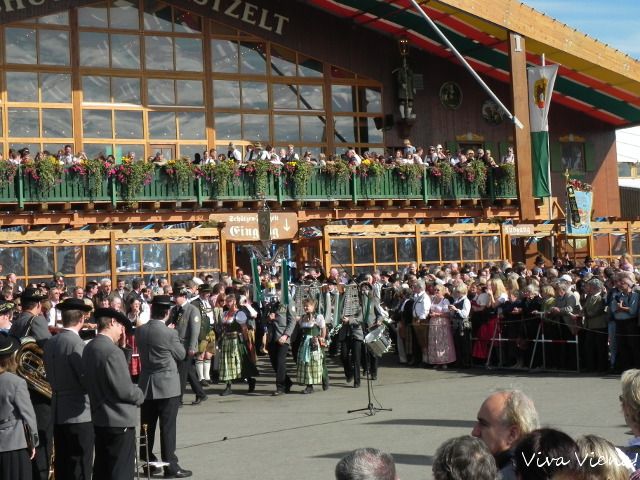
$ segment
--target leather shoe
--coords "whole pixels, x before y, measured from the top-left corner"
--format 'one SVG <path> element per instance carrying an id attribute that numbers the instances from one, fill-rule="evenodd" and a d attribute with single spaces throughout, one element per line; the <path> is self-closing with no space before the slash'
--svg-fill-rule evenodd
<path id="1" fill-rule="evenodd" d="M 227 385 L 224 391 L 220 393 L 220 396 L 227 396 L 232 394 L 231 386 L 229 385 Z"/>
<path id="2" fill-rule="evenodd" d="M 157 466 L 153 465 L 146 465 L 142 467 L 143 473 L 145 476 L 150 475 L 155 475 L 160 473 L 161 472 L 161 468 Z"/>
<path id="3" fill-rule="evenodd" d="M 277 390 L 272 393 L 272 396 L 279 396 L 285 393 L 285 392 L 281 390 Z"/>
<path id="4" fill-rule="evenodd" d="M 192 471 L 180 468 L 175 472 L 166 472 L 165 470 L 164 478 L 184 478 L 191 477 L 192 475 Z"/>
<path id="5" fill-rule="evenodd" d="M 285 388 L 284 392 L 286 393 L 290 393 L 293 383 L 289 377 L 286 377 L 285 384 Z"/>
<path id="6" fill-rule="evenodd" d="M 353 381 L 353 377 L 351 377 L 347 376 L 346 379 L 346 383 L 351 383 Z"/>
<path id="7" fill-rule="evenodd" d="M 256 381 L 254 378 L 249 378 L 248 381 L 249 389 L 248 387 L 248 392 L 251 393 L 255 391 Z"/>
<path id="8" fill-rule="evenodd" d="M 313 386 L 309 385 L 303 390 L 302 394 L 309 394 L 313 393 Z"/>
<path id="9" fill-rule="evenodd" d="M 204 401 L 205 401 L 208 399 L 208 395 L 203 395 L 205 396 L 196 396 L 196 398 L 192 403 L 192 405 L 198 405 Z"/>
<path id="10" fill-rule="evenodd" d="M 361 385 L 360 382 L 355 382 L 354 384 L 354 388 L 360 388 Z"/>

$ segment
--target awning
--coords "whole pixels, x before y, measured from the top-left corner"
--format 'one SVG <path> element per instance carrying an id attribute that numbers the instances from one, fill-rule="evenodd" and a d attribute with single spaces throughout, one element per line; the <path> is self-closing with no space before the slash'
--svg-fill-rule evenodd
<path id="1" fill-rule="evenodd" d="M 459 0 L 427 1 L 419 0 L 423 9 L 438 25 L 455 47 L 478 73 L 509 83 L 508 32 L 513 31 L 526 37 L 527 58 L 531 65 L 538 65 L 544 52 L 547 64 L 560 64 L 553 101 L 618 127 L 628 126 L 640 123 L 640 62 L 514 0 L 494 0 L 490 2 L 475 0 Z M 414 8 L 409 0 L 303 0 L 304 2 L 374 30 L 398 38 L 404 34 L 412 46 L 457 63 L 458 61 Z"/>

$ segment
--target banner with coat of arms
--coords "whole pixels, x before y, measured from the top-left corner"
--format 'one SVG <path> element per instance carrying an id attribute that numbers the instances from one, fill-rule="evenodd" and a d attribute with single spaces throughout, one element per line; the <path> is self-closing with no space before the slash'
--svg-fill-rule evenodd
<path id="1" fill-rule="evenodd" d="M 567 175 L 566 187 L 567 195 L 566 226 L 566 232 L 567 236 L 586 236 L 591 235 L 592 231 L 591 224 L 591 217 L 593 201 L 593 194 L 591 185 L 575 179 L 569 179 Z"/>

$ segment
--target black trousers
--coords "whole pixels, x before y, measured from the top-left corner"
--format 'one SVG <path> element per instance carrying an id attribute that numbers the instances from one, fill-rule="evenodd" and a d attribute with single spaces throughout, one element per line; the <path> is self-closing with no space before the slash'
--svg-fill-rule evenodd
<path id="1" fill-rule="evenodd" d="M 195 367 L 195 357 L 187 357 L 182 362 L 178 362 L 178 368 L 180 376 L 181 390 L 183 396 L 185 394 L 187 379 L 193 392 L 199 397 L 203 397 L 205 393 L 202 387 L 199 383 Z M 179 400 L 183 400 L 181 396 Z"/>
<path id="2" fill-rule="evenodd" d="M 175 453 L 176 448 L 177 416 L 180 403 L 180 396 L 163 399 L 146 399 L 141 407 L 141 425 L 147 425 L 147 439 L 148 445 L 149 457 L 147 460 L 146 449 L 142 444 L 140 447 L 140 458 L 143 460 L 156 461 L 157 459 L 153 453 L 156 427 L 159 420 L 160 430 L 161 456 L 163 462 L 167 462 L 169 466 L 165 468 L 170 472 L 176 472 L 178 469 L 178 459 Z"/>
<path id="3" fill-rule="evenodd" d="M 35 411 L 38 430 L 39 441 L 39 445 L 36 449 L 36 455 L 34 459 L 31 463 L 32 467 L 33 479 L 48 480 L 49 476 L 50 461 L 53 445 L 53 427 L 51 405 L 51 400 L 29 389 L 30 398 Z"/>
<path id="4" fill-rule="evenodd" d="M 585 331 L 583 337 L 583 346 L 582 351 L 584 355 L 584 362 L 586 370 L 601 372 L 607 371 L 609 363 L 608 358 L 608 330 L 606 327 L 602 329 L 593 329 L 593 331 Z"/>
<path id="5" fill-rule="evenodd" d="M 616 369 L 622 371 L 632 368 L 636 368 L 640 367 L 640 350 L 638 347 L 639 341 L 637 336 L 640 332 L 640 330 L 637 325 L 637 320 L 635 319 L 619 320 L 615 320 L 616 328 L 616 344 L 617 348 Z"/>
<path id="6" fill-rule="evenodd" d="M 286 360 L 290 345 L 287 343 L 280 345 L 275 339 L 268 344 L 268 350 L 271 364 L 275 372 L 276 388 L 277 391 L 285 391 L 287 385 L 291 385 L 292 382 L 286 371 Z"/>
<path id="7" fill-rule="evenodd" d="M 0 479 L 23 480 L 32 480 L 32 467 L 30 457 L 31 453 L 29 449 L 23 448 L 24 449 L 0 452 Z"/>
<path id="8" fill-rule="evenodd" d="M 353 378 L 355 384 L 359 384 L 360 382 L 361 356 L 363 343 L 362 340 L 356 340 L 349 337 L 342 341 L 341 342 L 341 358 L 345 374 L 348 379 Z"/>
<path id="9" fill-rule="evenodd" d="M 95 438 L 95 456 L 93 468 L 93 480 L 130 480 L 134 478 L 135 472 L 135 459 L 136 435 L 134 427 L 102 427 L 94 426 Z"/>
<path id="10" fill-rule="evenodd" d="M 362 343 L 362 357 L 360 357 L 364 359 L 364 365 L 362 366 L 364 371 L 369 371 L 371 377 L 377 377 L 378 363 L 378 358 L 374 355 L 371 352 L 367 346 L 363 341 Z"/>
<path id="11" fill-rule="evenodd" d="M 92 465 L 94 442 L 94 428 L 91 422 L 54 425 L 54 441 L 56 452 L 56 459 L 54 463 L 55 478 L 63 479 L 67 478 L 77 480 L 90 480 L 92 473 Z"/>

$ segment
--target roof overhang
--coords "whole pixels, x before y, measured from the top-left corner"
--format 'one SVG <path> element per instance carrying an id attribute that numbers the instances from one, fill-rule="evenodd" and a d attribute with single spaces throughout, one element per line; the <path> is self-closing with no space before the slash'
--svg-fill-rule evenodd
<path id="1" fill-rule="evenodd" d="M 640 123 L 640 64 L 637 60 L 547 16 L 516 0 L 418 0 L 421 7 L 439 27 L 455 47 L 478 73 L 507 83 L 511 81 L 509 66 L 509 33 L 514 32 L 524 36 L 528 63 L 539 66 L 543 53 L 547 64 L 559 64 L 560 68 L 552 100 L 617 127 L 625 127 Z M 387 35 L 396 37 L 407 36 L 412 46 L 454 62 L 459 62 L 408 0 L 300 0 L 306 3 Z"/>

